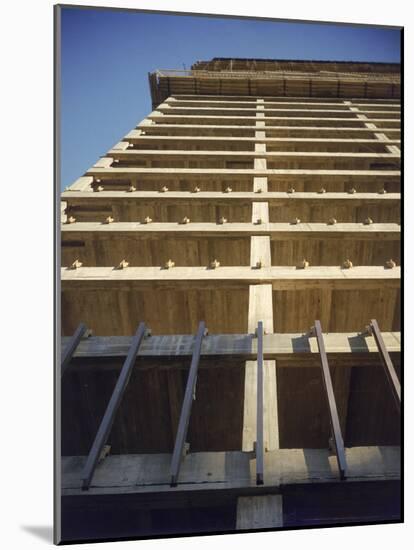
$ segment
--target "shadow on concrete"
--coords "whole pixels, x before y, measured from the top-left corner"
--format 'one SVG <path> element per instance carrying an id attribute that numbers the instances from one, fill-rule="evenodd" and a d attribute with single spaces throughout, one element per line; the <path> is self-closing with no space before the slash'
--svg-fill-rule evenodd
<path id="1" fill-rule="evenodd" d="M 353 353 L 364 353 L 369 352 L 369 349 L 364 336 L 364 335 L 359 334 L 361 335 L 351 336 L 353 337 L 348 337 L 348 341 L 351 349 Z"/>

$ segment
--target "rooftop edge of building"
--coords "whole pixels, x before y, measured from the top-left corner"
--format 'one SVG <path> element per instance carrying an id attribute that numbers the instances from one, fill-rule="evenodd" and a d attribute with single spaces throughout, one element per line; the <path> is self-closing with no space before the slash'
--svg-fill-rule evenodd
<path id="1" fill-rule="evenodd" d="M 400 77 L 401 67 L 399 63 L 391 63 L 340 61 L 269 60 L 261 59 L 213 58 L 209 61 L 196 61 L 189 70 L 158 69 L 148 75 L 153 108 L 163 102 L 167 97 L 177 95 L 258 97 L 327 98 L 356 99 L 400 99 Z"/>

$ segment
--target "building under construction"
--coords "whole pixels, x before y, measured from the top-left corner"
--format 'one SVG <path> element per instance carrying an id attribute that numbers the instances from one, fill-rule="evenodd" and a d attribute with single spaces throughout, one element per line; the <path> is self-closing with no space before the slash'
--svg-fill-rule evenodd
<path id="1" fill-rule="evenodd" d="M 154 110 L 62 194 L 61 258 L 62 370 L 61 375 L 62 539 L 66 541 L 340 524 L 400 521 L 400 66 L 396 64 L 215 58 L 195 63 L 189 71 L 158 70 L 148 76 Z"/>

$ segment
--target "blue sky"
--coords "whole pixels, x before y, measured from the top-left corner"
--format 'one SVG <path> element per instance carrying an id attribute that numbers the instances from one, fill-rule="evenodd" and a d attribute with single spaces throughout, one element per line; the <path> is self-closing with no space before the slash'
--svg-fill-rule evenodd
<path id="1" fill-rule="evenodd" d="M 152 110 L 147 74 L 157 68 L 172 69 L 189 68 L 196 60 L 207 60 L 213 57 L 232 57 L 393 62 L 400 62 L 400 32 L 394 29 L 302 23 L 283 23 L 268 21 L 140 13 L 128 11 L 62 8 L 61 107 L 62 148 L 61 180 L 63 189 L 79 177 L 101 156 L 127 133 Z"/>

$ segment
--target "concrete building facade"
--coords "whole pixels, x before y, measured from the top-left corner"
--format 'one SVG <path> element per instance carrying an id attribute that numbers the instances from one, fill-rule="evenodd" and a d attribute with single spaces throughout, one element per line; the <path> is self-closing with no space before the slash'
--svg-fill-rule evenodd
<path id="1" fill-rule="evenodd" d="M 154 110 L 62 194 L 62 439 L 62 535 L 65 540 L 132 537 L 400 520 L 400 69 L 400 65 L 217 58 L 194 64 L 190 71 L 156 71 L 148 76 Z"/>

